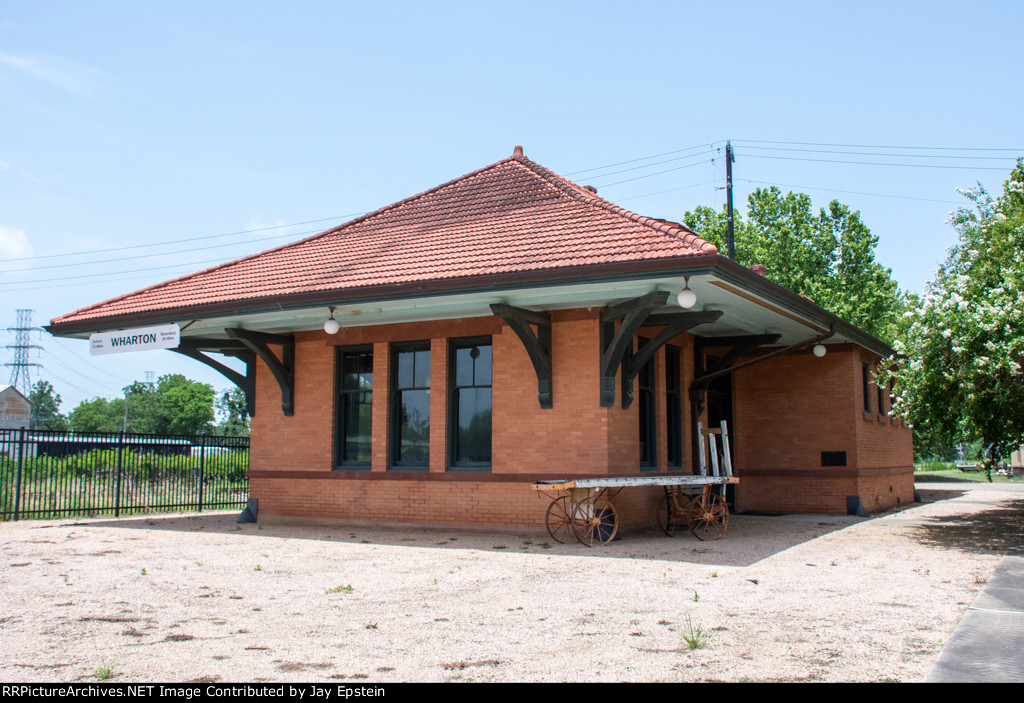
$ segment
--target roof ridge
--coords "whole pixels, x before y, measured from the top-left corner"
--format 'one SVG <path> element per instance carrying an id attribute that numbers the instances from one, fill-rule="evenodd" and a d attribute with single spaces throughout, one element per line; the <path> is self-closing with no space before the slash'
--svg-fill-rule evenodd
<path id="1" fill-rule="evenodd" d="M 535 162 L 520 154 L 515 154 L 507 160 L 513 160 L 528 168 L 537 175 L 552 183 L 558 189 L 582 203 L 608 211 L 681 240 L 688 245 L 698 249 L 705 254 L 716 254 L 720 252 L 715 245 L 703 239 L 695 232 L 684 226 L 675 227 L 655 218 L 639 215 L 623 208 Z"/>

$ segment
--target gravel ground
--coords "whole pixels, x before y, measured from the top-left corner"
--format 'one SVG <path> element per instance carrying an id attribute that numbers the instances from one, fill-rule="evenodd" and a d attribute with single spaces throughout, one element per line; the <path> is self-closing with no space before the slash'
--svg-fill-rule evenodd
<path id="1" fill-rule="evenodd" d="M 6 523 L 0 526 L 0 681 L 92 681 L 109 676 L 116 682 L 366 681 L 917 681 L 923 678 L 948 636 L 1009 545 L 1023 536 L 1024 494 L 1007 489 L 920 485 L 926 503 L 873 519 L 815 516 L 733 516 L 727 535 L 717 543 L 635 529 L 605 548 L 553 544 L 546 534 L 486 534 L 447 530 L 235 524 L 235 513 Z"/>

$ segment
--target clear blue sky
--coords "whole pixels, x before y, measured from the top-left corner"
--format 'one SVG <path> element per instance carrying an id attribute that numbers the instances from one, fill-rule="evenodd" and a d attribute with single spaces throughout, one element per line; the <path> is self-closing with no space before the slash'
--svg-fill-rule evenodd
<path id="1" fill-rule="evenodd" d="M 36 325 L 73 309 L 318 231 L 502 159 L 521 143 L 528 157 L 641 214 L 676 220 L 695 205 L 724 203 L 724 139 L 736 144 L 736 201 L 742 210 L 748 191 L 765 183 L 807 193 L 821 206 L 834 197 L 854 208 L 880 240 L 878 256 L 905 289 L 921 291 L 956 236 L 944 222 L 962 200 L 954 190 L 981 182 L 997 192 L 1024 147 L 1020 42 L 1024 5 L 1015 2 L 907 3 L 466 2 L 462 3 L 246 2 L 3 2 L 0 14 L 0 329 L 15 324 L 15 308 L 34 308 Z M 84 398 L 113 395 L 146 372 L 180 372 L 225 389 L 222 376 L 166 351 L 91 358 L 86 344 L 44 336 L 35 377 L 52 381 L 69 410 Z M 320 223 L 214 238 L 229 233 L 322 219 Z M 72 256 L 57 255 L 139 245 L 157 246 Z M 668 155 L 600 170 L 586 170 L 658 154 Z M 800 142 L 881 148 L 800 146 Z M 848 161 L 911 164 L 919 166 L 863 165 Z M 953 146 L 1003 151 L 952 151 Z M 936 151 L 892 147 L 946 147 Z"/>

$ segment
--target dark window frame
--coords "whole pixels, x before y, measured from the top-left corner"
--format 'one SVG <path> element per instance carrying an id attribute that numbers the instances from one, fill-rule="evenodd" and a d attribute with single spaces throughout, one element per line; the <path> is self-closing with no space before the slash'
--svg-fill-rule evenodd
<path id="1" fill-rule="evenodd" d="M 684 465 L 683 456 L 683 429 L 682 378 L 682 350 L 678 347 L 666 345 L 665 350 L 666 372 L 665 388 L 666 392 L 666 404 L 667 466 L 671 469 L 682 469 Z"/>
<path id="2" fill-rule="evenodd" d="M 420 392 L 425 391 L 430 399 L 430 382 L 432 358 L 428 360 L 427 386 L 416 385 L 415 368 L 415 357 L 413 363 L 413 386 L 399 387 L 399 358 L 402 353 L 426 351 L 429 355 L 431 351 L 430 339 L 399 343 L 391 343 L 389 351 L 389 401 L 389 414 L 388 469 L 402 471 L 428 471 L 430 450 L 430 411 L 431 401 L 428 399 L 427 432 L 427 459 L 423 461 L 407 461 L 399 459 L 401 438 L 400 433 L 401 422 L 402 394 L 408 392 Z"/>
<path id="3" fill-rule="evenodd" d="M 491 414 L 493 422 L 493 339 L 490 335 L 464 338 L 449 338 L 448 343 L 448 394 L 447 415 L 448 437 L 448 471 L 477 471 L 490 472 L 493 461 L 493 423 L 492 425 L 490 451 L 491 459 L 485 462 L 475 461 L 459 461 L 458 428 L 459 394 L 461 388 L 487 388 L 491 390 Z M 490 384 L 481 384 L 459 385 L 457 381 L 457 350 L 471 347 L 487 346 L 491 348 Z"/>
<path id="4" fill-rule="evenodd" d="M 871 412 L 871 402 L 869 388 L 869 365 L 866 363 L 862 363 L 862 382 L 863 404 L 863 410 L 866 414 Z"/>
<path id="5" fill-rule="evenodd" d="M 334 441 L 334 470 L 370 470 L 372 462 L 372 449 L 373 427 L 372 408 L 373 386 L 373 345 L 359 345 L 357 346 L 340 346 L 336 348 L 335 373 Z M 347 426 L 345 412 L 347 406 L 344 402 L 343 396 L 357 393 L 369 393 L 370 417 L 371 459 L 366 461 L 347 461 L 343 459 L 345 438 L 344 431 Z M 343 388 L 344 372 L 344 363 L 346 354 L 363 354 L 370 353 L 370 363 L 371 385 L 369 391 L 358 389 L 347 389 Z"/>
<path id="6" fill-rule="evenodd" d="M 639 467 L 642 472 L 657 471 L 658 458 L 657 453 L 657 405 L 656 401 L 657 383 L 655 360 L 653 355 L 641 368 L 636 377 L 636 398 L 638 406 L 638 441 L 642 443 L 643 448 L 640 452 Z M 644 338 L 639 338 L 638 345 L 643 346 L 648 340 Z M 646 450 L 646 462 L 643 458 Z M 643 422 L 646 414 L 647 422 Z"/>

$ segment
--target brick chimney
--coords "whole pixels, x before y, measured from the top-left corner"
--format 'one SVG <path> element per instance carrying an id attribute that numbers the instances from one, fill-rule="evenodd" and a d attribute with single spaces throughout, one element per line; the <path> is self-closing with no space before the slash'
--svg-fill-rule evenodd
<path id="1" fill-rule="evenodd" d="M 753 272 L 763 277 L 766 277 L 767 271 L 766 265 L 762 264 L 755 264 L 749 267 Z"/>

